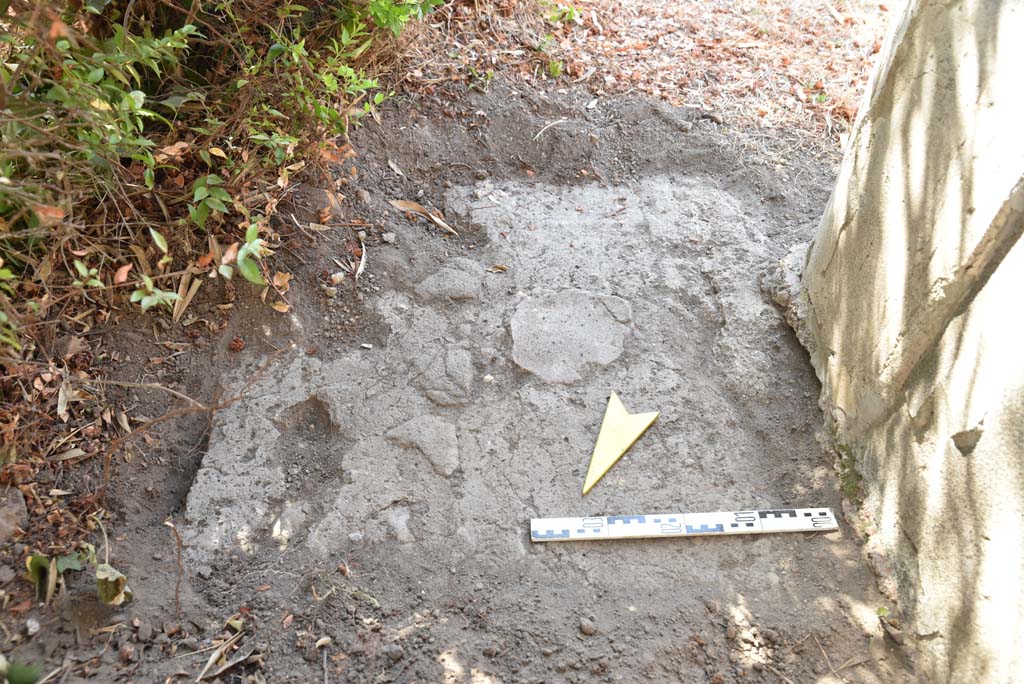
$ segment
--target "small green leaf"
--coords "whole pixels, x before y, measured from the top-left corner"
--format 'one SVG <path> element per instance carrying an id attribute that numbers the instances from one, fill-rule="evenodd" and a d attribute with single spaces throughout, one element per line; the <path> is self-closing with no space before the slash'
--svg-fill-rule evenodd
<path id="1" fill-rule="evenodd" d="M 203 204 L 209 208 L 218 211 L 222 213 L 228 213 L 229 210 L 221 200 L 213 197 L 209 197 L 204 200 Z"/>
<path id="2" fill-rule="evenodd" d="M 151 277 L 145 274 L 142 274 L 141 277 L 145 285 L 147 290 L 151 292 L 154 288 L 154 283 Z"/>
<path id="3" fill-rule="evenodd" d="M 147 188 L 148 189 L 152 190 L 155 184 L 155 174 L 152 168 L 147 167 L 144 172 L 144 181 Z"/>
<path id="4" fill-rule="evenodd" d="M 214 187 L 209 189 L 210 197 L 217 199 L 223 202 L 231 202 L 232 200 L 231 196 L 224 188 L 220 187 Z"/>
<path id="5" fill-rule="evenodd" d="M 200 228 L 204 227 L 210 213 L 210 209 L 205 202 L 197 205 L 189 206 L 189 214 L 192 219 Z"/>
<path id="6" fill-rule="evenodd" d="M 195 188 L 194 197 L 194 202 L 199 202 L 204 199 L 210 195 L 210 190 L 205 186 L 199 186 Z"/>
<path id="7" fill-rule="evenodd" d="M 262 276 L 257 263 L 249 258 L 242 258 L 240 250 L 239 256 L 237 260 L 237 264 L 239 271 L 246 280 L 257 285 L 265 285 L 266 283 Z"/>
<path id="8" fill-rule="evenodd" d="M 96 571 L 97 594 L 102 603 L 109 605 L 118 606 L 133 599 L 133 595 L 127 584 L 127 577 L 108 564 L 104 563 L 97 566 Z"/>
<path id="9" fill-rule="evenodd" d="M 245 239 L 247 243 L 251 243 L 255 242 L 258 238 L 259 232 L 259 225 L 254 223 L 249 225 L 246 232 Z"/>
<path id="10" fill-rule="evenodd" d="M 165 238 L 160 232 L 155 229 L 151 227 L 149 230 L 152 238 L 157 246 L 165 255 L 168 251 L 168 245 Z"/>
<path id="11" fill-rule="evenodd" d="M 217 268 L 218 273 L 227 280 L 231 280 L 233 276 L 234 270 L 232 266 L 226 264 L 222 264 Z"/>
<path id="12" fill-rule="evenodd" d="M 147 294 L 146 290 L 141 289 L 137 289 L 132 292 L 130 299 L 130 303 L 135 303 L 141 301 Z"/>
<path id="13" fill-rule="evenodd" d="M 882 606 L 877 609 L 877 615 L 880 617 L 887 617 L 890 613 L 889 608 Z"/>
<path id="14" fill-rule="evenodd" d="M 84 566 L 82 565 L 83 557 L 82 553 L 77 553 L 58 557 L 56 567 L 58 573 L 62 574 L 66 571 L 82 571 Z"/>
<path id="15" fill-rule="evenodd" d="M 12 661 L 8 663 L 6 678 L 8 684 L 35 684 L 39 681 L 42 670 L 41 666 L 35 665 L 27 665 Z"/>
<path id="16" fill-rule="evenodd" d="M 76 259 L 73 263 L 80 276 L 83 278 L 88 278 L 90 274 L 89 275 L 89 270 L 85 264 L 81 261 Z"/>
<path id="17" fill-rule="evenodd" d="M 286 50 L 285 46 L 284 46 L 279 43 L 275 43 L 269 48 L 267 55 L 267 60 L 272 61 L 276 59 L 283 54 Z"/>
<path id="18" fill-rule="evenodd" d="M 210 174 L 205 177 L 204 181 L 205 185 L 212 186 L 218 185 L 222 185 L 224 181 L 221 177 L 215 174 Z"/>

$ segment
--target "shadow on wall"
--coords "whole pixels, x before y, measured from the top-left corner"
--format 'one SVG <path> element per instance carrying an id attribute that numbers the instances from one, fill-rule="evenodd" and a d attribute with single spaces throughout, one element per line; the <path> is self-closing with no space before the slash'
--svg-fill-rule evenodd
<path id="1" fill-rule="evenodd" d="M 1024 147 L 1016 122 L 1024 103 L 1016 83 L 1023 60 L 1024 8 L 1013 2 L 936 2 L 912 0 L 888 55 L 876 77 L 803 275 L 811 332 L 815 339 L 814 364 L 823 384 L 823 405 L 833 416 L 839 441 L 852 449 L 864 476 L 868 497 L 866 509 L 875 519 L 877 548 L 894 559 L 900 605 L 910 613 L 925 652 L 926 668 L 943 681 L 1008 681 L 1023 674 L 1020 652 L 1024 550 L 1016 524 L 1024 509 L 1024 439 L 1012 441 L 1024 419 L 1024 371 L 1018 357 L 1024 333 L 1020 308 L 1024 246 L 1015 247 L 1024 228 Z"/>

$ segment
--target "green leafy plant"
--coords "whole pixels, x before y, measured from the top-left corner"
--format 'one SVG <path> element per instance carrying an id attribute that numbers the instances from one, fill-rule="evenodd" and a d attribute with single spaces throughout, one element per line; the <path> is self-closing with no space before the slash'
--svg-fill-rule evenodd
<path id="1" fill-rule="evenodd" d="M 484 72 L 480 72 L 472 66 L 467 66 L 471 76 L 468 88 L 482 92 L 486 92 L 490 84 L 494 77 L 494 72 L 491 68 Z"/>
<path id="2" fill-rule="evenodd" d="M 155 287 L 153 279 L 148 275 L 142 273 L 141 278 L 142 284 L 133 291 L 130 298 L 131 303 L 139 303 L 143 312 L 147 311 L 154 306 L 162 305 L 166 306 L 169 310 L 173 310 L 174 303 L 181 298 L 176 292 L 165 291 Z"/>
<path id="3" fill-rule="evenodd" d="M 263 240 L 259 236 L 259 226 L 256 222 L 247 228 L 244 244 L 239 248 L 236 259 L 236 264 L 239 271 L 246 280 L 257 285 L 267 285 L 259 266 L 259 261 L 270 253 Z"/>
<path id="4" fill-rule="evenodd" d="M 48 604 L 52 599 L 58 586 L 62 585 L 64 580 L 63 576 L 66 571 L 81 571 L 87 565 L 96 563 L 95 548 L 90 544 L 82 544 L 76 553 L 51 558 L 42 554 L 32 554 L 26 558 L 27 577 L 34 587 L 36 599 Z"/>
<path id="5" fill-rule="evenodd" d="M 203 256 L 195 252 L 214 238 L 230 242 L 238 238 L 234 225 L 249 225 L 251 214 L 268 206 L 266 196 L 248 190 L 267 176 L 282 188 L 320 142 L 348 134 L 348 127 L 388 99 L 377 79 L 364 70 L 404 27 L 442 4 L 442 0 L 333 0 L 329 2 L 221 0 L 199 3 L 185 0 L 0 0 L 5 23 L 0 38 L 0 269 L 0 345 L 22 350 L 18 326 L 46 318 L 52 289 L 72 285 L 69 303 L 85 305 L 86 289 L 104 287 L 106 264 L 146 259 L 135 250 L 158 246 L 158 271 L 135 285 L 130 297 L 145 309 L 173 303 L 173 295 L 151 284 L 175 260 L 183 267 Z M 269 250 L 246 239 L 241 261 L 227 264 L 254 282 L 263 282 L 259 263 Z M 65 262 L 52 255 L 86 251 L 90 256 Z M 111 295 L 118 297 L 125 273 L 118 272 Z"/>
<path id="6" fill-rule="evenodd" d="M 220 176 L 213 174 L 198 177 L 193 184 L 193 203 L 189 208 L 189 215 L 198 227 L 204 228 L 208 219 L 213 212 L 224 214 L 229 212 L 228 206 L 232 201 L 230 194 L 222 187 L 224 182 Z"/>
<path id="7" fill-rule="evenodd" d="M 98 278 L 98 269 L 89 267 L 80 260 L 76 259 L 73 263 L 78 276 L 71 284 L 76 287 L 103 287 L 104 283 Z"/>
<path id="8" fill-rule="evenodd" d="M 564 63 L 560 60 L 552 60 L 548 62 L 547 67 L 548 74 L 551 78 L 556 79 L 562 75 L 564 67 Z"/>
<path id="9" fill-rule="evenodd" d="M 407 22 L 413 19 L 422 19 L 429 11 L 442 4 L 445 0 L 370 0 L 367 9 L 369 15 L 377 26 L 388 29 L 397 37 Z"/>
<path id="10" fill-rule="evenodd" d="M 545 18 L 550 22 L 555 24 L 574 23 L 578 21 L 580 16 L 579 12 L 574 6 L 567 4 L 563 5 L 555 2 L 542 2 L 542 5 L 545 9 Z"/>

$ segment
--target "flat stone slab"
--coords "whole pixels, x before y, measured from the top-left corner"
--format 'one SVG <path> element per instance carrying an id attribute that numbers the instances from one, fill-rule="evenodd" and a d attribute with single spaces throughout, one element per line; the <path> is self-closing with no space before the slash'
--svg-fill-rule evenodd
<path id="1" fill-rule="evenodd" d="M 582 371 L 590 364 L 607 365 L 619 358 L 623 351 L 623 341 L 629 330 L 632 315 L 629 303 L 619 297 L 600 295 L 581 290 L 567 290 L 526 299 L 518 306 L 511 322 L 513 345 L 513 359 L 517 365 L 551 383 L 572 383 L 579 379 Z"/>

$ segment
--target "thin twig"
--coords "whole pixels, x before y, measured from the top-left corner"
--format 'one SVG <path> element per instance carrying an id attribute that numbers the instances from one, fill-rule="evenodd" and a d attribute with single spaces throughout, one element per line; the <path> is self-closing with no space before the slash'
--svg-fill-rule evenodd
<path id="1" fill-rule="evenodd" d="M 185 401 L 196 407 L 206 408 L 202 403 L 182 393 L 157 383 L 139 383 L 123 381 L 101 380 L 90 380 L 89 384 L 110 385 L 138 389 L 151 389 L 160 390 Z"/>
<path id="2" fill-rule="evenodd" d="M 565 123 L 569 120 L 565 118 L 560 118 L 560 119 L 553 121 L 546 125 L 533 137 L 533 141 L 537 141 L 543 133 L 547 131 L 551 127 L 564 123 Z"/>
<path id="3" fill-rule="evenodd" d="M 787 684 L 794 684 L 794 682 L 784 675 L 771 665 L 767 663 L 762 663 L 764 667 L 773 673 L 777 676 Z"/>
<path id="4" fill-rule="evenodd" d="M 833 666 L 826 652 L 821 643 L 815 634 L 814 639 L 818 646 L 825 660 L 827 665 L 834 676 L 841 682 L 845 682 L 845 680 L 837 671 Z"/>

